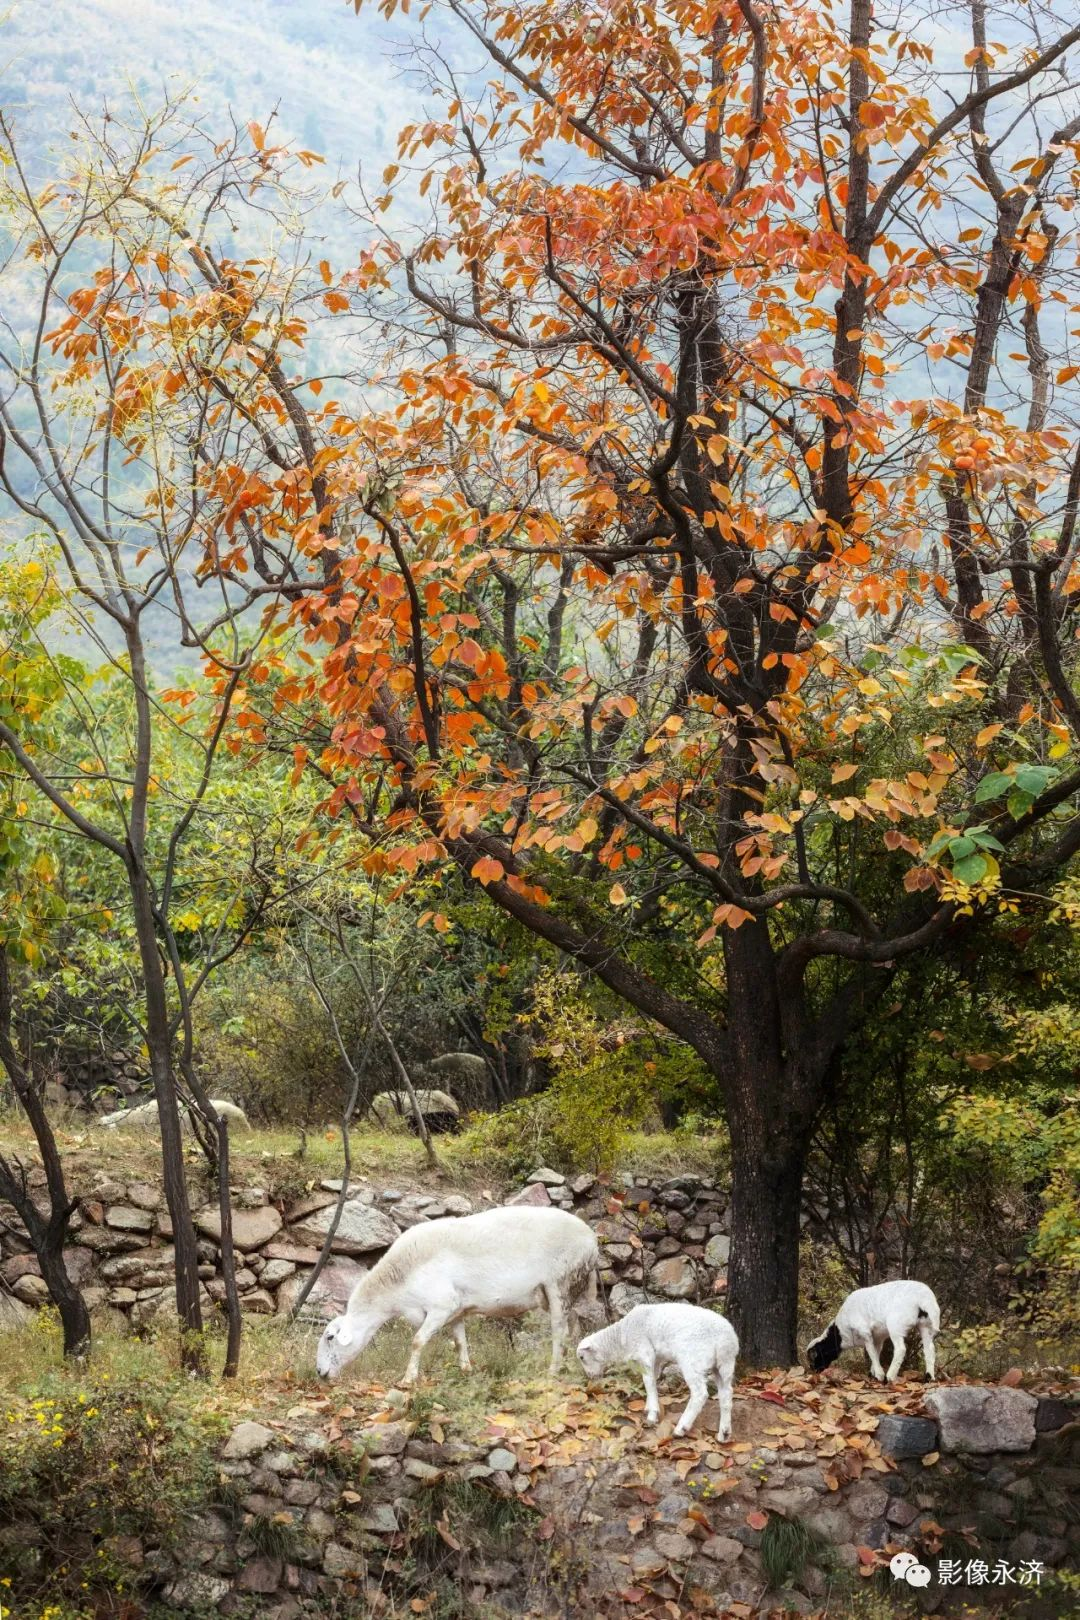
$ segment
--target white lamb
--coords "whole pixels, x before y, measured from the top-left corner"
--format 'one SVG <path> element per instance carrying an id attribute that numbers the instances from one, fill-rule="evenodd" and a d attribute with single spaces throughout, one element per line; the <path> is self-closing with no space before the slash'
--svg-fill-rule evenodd
<path id="1" fill-rule="evenodd" d="M 861 1348 L 866 1352 L 873 1375 L 880 1380 L 892 1380 L 897 1377 L 905 1357 L 907 1336 L 916 1325 L 920 1333 L 926 1375 L 932 1379 L 935 1374 L 934 1338 L 940 1328 L 939 1306 L 931 1289 L 923 1283 L 909 1280 L 896 1280 L 856 1290 L 849 1294 L 827 1329 L 807 1346 L 807 1356 L 812 1370 L 819 1372 L 836 1360 L 844 1349 Z M 880 1353 L 887 1338 L 893 1345 L 893 1354 L 887 1374 L 881 1366 Z"/>
<path id="2" fill-rule="evenodd" d="M 565 1341 L 567 1317 L 582 1297 L 595 1306 L 599 1255 L 596 1236 L 586 1222 L 555 1208 L 501 1207 L 462 1217 L 438 1219 L 407 1229 L 355 1287 L 344 1312 L 326 1327 L 318 1348 L 316 1364 L 320 1377 L 336 1377 L 370 1342 L 382 1325 L 401 1317 L 417 1329 L 402 1384 L 408 1386 L 418 1378 L 422 1349 L 440 1328 L 449 1327 L 457 1345 L 463 1372 L 471 1367 L 464 1327 L 465 1316 L 515 1317 L 545 1305 L 550 1315 L 552 1342 L 551 1372 L 557 1374 Z"/>
<path id="3" fill-rule="evenodd" d="M 708 1397 L 708 1377 L 715 1376 L 720 1412 L 718 1435 L 720 1442 L 731 1439 L 732 1380 L 739 1346 L 735 1331 L 725 1318 L 705 1308 L 684 1303 L 638 1305 L 619 1321 L 582 1339 L 576 1350 L 588 1375 L 594 1376 L 614 1363 L 632 1361 L 642 1368 L 647 1399 L 645 1423 L 653 1426 L 660 1419 L 657 1374 L 667 1363 L 676 1365 L 688 1388 L 690 1397 L 674 1431 L 677 1437 L 690 1431 Z"/>

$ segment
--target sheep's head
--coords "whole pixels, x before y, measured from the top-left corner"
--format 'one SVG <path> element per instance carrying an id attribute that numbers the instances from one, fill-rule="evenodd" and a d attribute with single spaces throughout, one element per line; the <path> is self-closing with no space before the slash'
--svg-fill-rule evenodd
<path id="1" fill-rule="evenodd" d="M 326 1327 L 321 1337 L 316 1356 L 316 1369 L 320 1377 L 330 1379 L 339 1376 L 342 1371 L 366 1346 L 375 1334 L 377 1324 L 368 1324 L 354 1316 L 346 1314 L 334 1318 Z"/>
<path id="2" fill-rule="evenodd" d="M 577 1354 L 587 1375 L 593 1377 L 603 1371 L 607 1364 L 607 1358 L 598 1342 L 599 1334 L 595 1333 L 582 1338 L 577 1347 Z"/>
<path id="3" fill-rule="evenodd" d="M 837 1360 L 843 1348 L 842 1336 L 834 1321 L 819 1337 L 808 1344 L 806 1354 L 811 1369 L 815 1372 L 820 1372 Z"/>

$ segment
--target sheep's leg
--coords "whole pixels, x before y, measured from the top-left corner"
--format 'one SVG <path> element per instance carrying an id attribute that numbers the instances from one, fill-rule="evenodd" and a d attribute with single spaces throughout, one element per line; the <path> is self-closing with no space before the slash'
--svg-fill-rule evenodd
<path id="1" fill-rule="evenodd" d="M 684 1373 L 689 1391 L 688 1403 L 673 1432 L 676 1437 L 684 1435 L 692 1428 L 708 1397 L 708 1387 L 705 1375 L 699 1371 L 687 1369 Z"/>
<path id="2" fill-rule="evenodd" d="M 934 1379 L 936 1370 L 936 1357 L 933 1328 L 927 1319 L 921 1318 L 918 1323 L 921 1340 L 925 1370 L 928 1378 Z"/>
<path id="3" fill-rule="evenodd" d="M 464 1372 L 472 1371 L 472 1365 L 463 1321 L 459 1321 L 451 1325 L 451 1332 L 458 1349 L 460 1369 Z"/>
<path id="4" fill-rule="evenodd" d="M 723 1442 L 731 1440 L 732 1428 L 732 1379 L 718 1372 L 717 1377 L 717 1392 L 719 1404 L 719 1416 L 718 1439 Z"/>
<path id="5" fill-rule="evenodd" d="M 906 1335 L 898 1329 L 890 1332 L 889 1336 L 893 1345 L 893 1354 L 887 1375 L 887 1381 L 893 1381 L 897 1377 L 906 1355 Z"/>
<path id="6" fill-rule="evenodd" d="M 879 1380 L 884 1381 L 885 1373 L 880 1360 L 879 1346 L 874 1335 L 867 1334 L 862 1337 L 862 1346 L 868 1358 L 872 1375 Z M 882 1337 L 882 1345 L 884 1341 Z"/>
<path id="7" fill-rule="evenodd" d="M 659 1396 L 657 1382 L 655 1360 L 641 1363 L 646 1394 L 646 1409 L 644 1421 L 646 1425 L 652 1426 L 658 1423 L 660 1412 Z"/>
<path id="8" fill-rule="evenodd" d="M 409 1387 L 415 1383 L 419 1375 L 421 1354 L 425 1346 L 435 1334 L 449 1322 L 453 1313 L 452 1309 L 443 1308 L 430 1310 L 413 1338 L 411 1352 L 405 1372 L 400 1382 L 403 1387 Z"/>
<path id="9" fill-rule="evenodd" d="M 565 1343 L 567 1322 L 565 1303 L 557 1287 L 546 1290 L 548 1302 L 552 1342 L 552 1351 L 550 1369 L 550 1376 L 558 1376 Z"/>

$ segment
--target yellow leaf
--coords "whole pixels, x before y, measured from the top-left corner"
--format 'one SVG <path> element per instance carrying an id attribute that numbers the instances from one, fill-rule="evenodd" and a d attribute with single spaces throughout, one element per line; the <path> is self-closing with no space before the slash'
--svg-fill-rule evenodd
<path id="1" fill-rule="evenodd" d="M 856 774 L 858 769 L 858 765 L 849 763 L 835 766 L 832 771 L 831 782 L 835 784 L 848 780 Z"/>
<path id="2" fill-rule="evenodd" d="M 609 892 L 609 899 L 611 903 L 616 906 L 621 906 L 627 903 L 628 897 L 624 887 L 619 883 L 615 883 Z"/>

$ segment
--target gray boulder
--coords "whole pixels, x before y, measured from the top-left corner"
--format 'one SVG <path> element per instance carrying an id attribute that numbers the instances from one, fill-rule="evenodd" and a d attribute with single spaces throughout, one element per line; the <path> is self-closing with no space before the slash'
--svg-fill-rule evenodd
<path id="1" fill-rule="evenodd" d="M 938 1442 L 938 1432 L 936 1423 L 926 1418 L 892 1415 L 880 1419 L 876 1433 L 876 1438 L 883 1455 L 898 1460 L 921 1457 L 935 1450 Z"/>
<path id="2" fill-rule="evenodd" d="M 332 1251 L 344 1254 L 359 1254 L 384 1249 L 390 1246 L 400 1234 L 398 1226 L 386 1213 L 358 1200 L 345 1201 L 332 1243 Z M 321 1249 L 334 1216 L 334 1207 L 328 1206 L 310 1214 L 289 1229 L 289 1237 L 297 1243 Z"/>
<path id="3" fill-rule="evenodd" d="M 1027 1392 L 1003 1386 L 957 1386 L 936 1387 L 925 1398 L 926 1409 L 939 1423 L 942 1450 L 972 1454 L 1027 1451 L 1034 1445 L 1037 1399 Z"/>

